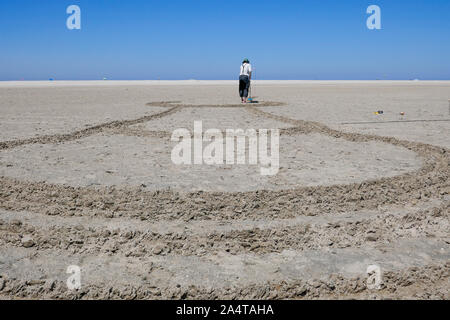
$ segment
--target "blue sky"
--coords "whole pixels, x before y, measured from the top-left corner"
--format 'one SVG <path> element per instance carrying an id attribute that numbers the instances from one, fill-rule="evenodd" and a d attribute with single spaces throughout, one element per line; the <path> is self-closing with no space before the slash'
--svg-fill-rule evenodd
<path id="1" fill-rule="evenodd" d="M 0 0 L 0 80 L 45 80 L 51 78 L 59 80 L 107 79 L 236 79 L 241 60 L 247 56 L 254 65 L 256 79 L 450 79 L 450 0 L 372 0 L 368 1 L 348 0 L 343 1 L 331 0 L 241 0 L 181 0 Z M 374 4 L 381 8 L 382 30 L 370 30 L 366 27 L 367 7 Z M 73 4 L 80 6 L 82 30 L 68 30 L 66 8 Z"/>

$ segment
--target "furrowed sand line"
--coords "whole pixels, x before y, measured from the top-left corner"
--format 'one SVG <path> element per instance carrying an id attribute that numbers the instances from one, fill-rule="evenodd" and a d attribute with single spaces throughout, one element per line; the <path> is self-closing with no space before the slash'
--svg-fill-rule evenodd
<path id="1" fill-rule="evenodd" d="M 311 249 L 330 248 L 357 248 L 368 244 L 389 243 L 399 238 L 413 238 L 430 236 L 450 241 L 447 234 L 450 202 L 446 202 L 438 207 L 417 212 L 403 212 L 395 214 L 383 214 L 355 216 L 349 221 L 344 221 L 335 217 L 327 222 L 323 219 L 311 218 L 309 222 L 280 226 L 267 224 L 264 228 L 251 228 L 244 230 L 217 231 L 213 229 L 203 233 L 196 230 L 160 233 L 158 228 L 139 230 L 132 228 L 112 228 L 85 226 L 81 223 L 74 226 L 66 226 L 50 221 L 44 226 L 28 221 L 18 220 L 19 216 L 10 215 L 8 220 L 3 213 L 0 217 L 0 243 L 17 246 L 33 247 L 38 250 L 51 249 L 68 250 L 75 254 L 120 253 L 130 256 L 144 256 L 174 254 L 191 256 L 225 252 L 235 254 L 243 252 L 266 253 L 278 252 L 289 249 L 300 251 Z M 421 223 L 431 219 L 433 223 Z"/>
<path id="2" fill-rule="evenodd" d="M 47 297 L 53 299 L 64 299 L 70 297 L 77 299 L 89 298 L 106 299 L 117 297 L 124 299 L 142 299 L 146 298 L 159 299 L 218 299 L 223 297 L 273 299 L 292 298 L 337 297 L 347 294 L 357 294 L 361 297 L 367 294 L 400 298 L 396 290 L 413 285 L 420 285 L 422 294 L 438 295 L 441 299 L 449 296 L 445 285 L 449 278 L 450 264 L 444 254 L 432 264 L 426 262 L 421 255 L 408 255 L 407 252 L 417 250 L 417 245 L 408 246 L 401 242 L 391 245 L 396 250 L 388 255 L 380 254 L 377 250 L 363 251 L 357 250 L 357 256 L 344 248 L 337 253 L 311 251 L 301 256 L 292 251 L 282 254 L 272 254 L 260 256 L 244 255 L 238 257 L 220 256 L 217 262 L 205 258 L 189 257 L 154 257 L 150 260 L 137 257 L 125 257 L 130 263 L 128 267 L 110 262 L 125 259 L 119 256 L 114 259 L 95 256 L 80 259 L 77 263 L 84 266 L 85 284 L 80 290 L 73 291 L 67 290 L 65 279 L 61 279 L 60 272 L 69 261 L 78 260 L 57 252 L 50 253 L 44 257 L 38 257 L 31 263 L 42 267 L 33 274 L 24 274 L 19 280 L 13 275 L 15 267 L 0 276 L 3 289 L 0 294 L 12 297 Z M 382 291 L 367 290 L 364 262 L 352 268 L 348 268 L 354 261 L 377 261 L 384 262 Z M 6 246 L 0 249 L 1 254 L 7 254 L 19 258 L 24 254 L 23 250 Z M 335 258 L 335 265 L 331 266 L 332 272 L 324 272 L 323 255 Z M 241 261 L 249 261 L 240 277 L 230 277 L 234 266 L 244 267 Z M 290 268 L 264 267 L 267 259 L 283 264 L 289 262 Z M 56 269 L 48 270 L 45 262 L 48 258 L 54 261 Z M 211 286 L 210 277 L 223 279 L 218 286 Z M 421 246 L 425 248 L 436 246 L 432 241 L 424 240 Z M 214 274 L 199 274 L 198 270 L 205 271 L 210 268 L 215 269 Z M 307 280 L 302 276 L 308 273 L 314 269 L 315 276 Z M 394 258 L 401 258 L 401 264 L 388 262 Z M 415 261 L 416 265 L 408 266 L 408 260 Z M 165 281 L 163 274 L 173 275 Z M 30 264 L 25 259 L 22 264 Z M 125 279 L 116 276 L 126 275 Z M 193 268 L 185 268 L 189 264 Z M 302 266 L 298 270 L 294 266 Z M 412 293 L 417 298 L 418 293 Z M 171 266 L 168 270 L 164 267 Z"/>

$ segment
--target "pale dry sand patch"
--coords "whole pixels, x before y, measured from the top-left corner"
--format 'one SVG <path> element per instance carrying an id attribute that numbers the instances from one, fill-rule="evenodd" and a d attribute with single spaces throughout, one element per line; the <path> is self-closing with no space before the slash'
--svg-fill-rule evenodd
<path id="1" fill-rule="evenodd" d="M 115 135 L 109 136 L 97 135 L 62 144 L 30 145 L 4 151 L 0 154 L 0 175 L 31 181 L 43 181 L 74 186 L 88 186 L 92 185 L 107 186 L 136 186 L 145 185 L 147 190 L 171 189 L 179 192 L 200 191 L 229 191 L 280 190 L 294 188 L 298 186 L 313 186 L 360 182 L 366 180 L 399 175 L 419 169 L 422 161 L 411 151 L 379 142 L 356 143 L 317 134 L 309 135 L 280 136 L 280 172 L 275 176 L 263 176 L 260 172 L 260 165 L 214 165 L 210 166 L 186 165 L 176 165 L 171 162 L 171 150 L 177 143 L 158 138 Z"/>

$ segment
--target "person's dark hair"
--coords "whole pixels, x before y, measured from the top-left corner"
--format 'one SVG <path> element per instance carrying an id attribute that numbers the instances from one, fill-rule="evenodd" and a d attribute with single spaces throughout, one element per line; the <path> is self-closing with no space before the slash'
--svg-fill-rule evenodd
<path id="1" fill-rule="evenodd" d="M 248 59 L 244 59 L 242 63 L 242 64 L 246 63 L 250 63 Z"/>

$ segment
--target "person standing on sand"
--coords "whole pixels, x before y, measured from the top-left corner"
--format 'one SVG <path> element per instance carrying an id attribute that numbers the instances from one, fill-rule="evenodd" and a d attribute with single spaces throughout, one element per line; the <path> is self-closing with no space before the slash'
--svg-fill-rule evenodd
<path id="1" fill-rule="evenodd" d="M 252 72 L 252 68 L 250 63 L 248 59 L 244 59 L 244 60 L 240 68 L 239 87 L 239 92 L 241 99 L 241 103 L 247 103 L 247 100 L 249 91 Z"/>

